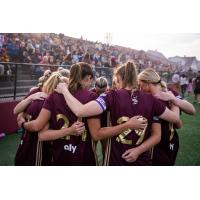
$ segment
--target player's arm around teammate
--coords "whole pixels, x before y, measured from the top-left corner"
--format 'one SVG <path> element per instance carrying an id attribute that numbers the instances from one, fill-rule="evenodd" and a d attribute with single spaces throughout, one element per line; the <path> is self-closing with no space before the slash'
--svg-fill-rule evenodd
<path id="1" fill-rule="evenodd" d="M 137 119 L 141 117 L 139 116 L 134 116 L 126 122 L 122 124 L 114 126 L 108 127 L 101 127 L 100 119 L 96 118 L 92 118 L 87 120 L 89 129 L 90 129 L 91 134 L 94 140 L 100 140 L 105 139 L 110 137 L 115 136 L 128 129 L 143 129 L 146 127 L 147 123 L 148 122 L 144 119 L 140 120 Z"/>
<path id="2" fill-rule="evenodd" d="M 132 148 L 126 151 L 122 156 L 122 158 L 126 160 L 128 162 L 132 162 L 136 161 L 139 156 L 140 155 L 145 152 L 149 150 L 154 146 L 160 142 L 161 138 L 161 127 L 160 123 L 153 123 L 152 126 L 151 132 L 151 136 L 146 140 L 138 146 L 134 148 Z"/>
<path id="3" fill-rule="evenodd" d="M 166 91 L 168 92 L 161 92 L 155 95 L 155 97 L 160 99 L 164 101 L 171 101 L 174 105 L 178 106 L 181 110 L 187 114 L 192 115 L 193 115 L 197 112 L 196 111 L 193 105 L 186 100 L 178 98 L 170 91 Z"/>
<path id="4" fill-rule="evenodd" d="M 67 88 L 67 85 L 64 83 L 59 83 L 56 89 L 56 91 L 62 94 L 63 94 L 64 97 L 68 105 L 75 114 L 76 116 L 81 117 L 85 117 L 98 115 L 102 113 L 106 108 L 105 102 L 100 97 L 100 100 L 102 100 L 102 104 L 100 104 L 96 101 L 91 101 L 86 104 L 83 105 L 82 103 L 75 98 L 73 96 L 69 91 Z M 159 116 L 159 118 L 174 123 L 176 123 L 180 121 L 179 115 L 177 115 L 166 107 L 166 108 L 163 114 Z M 172 110 L 174 109 L 172 106 Z"/>
<path id="5" fill-rule="evenodd" d="M 79 136 L 84 132 L 85 128 L 84 123 L 82 122 L 78 122 L 78 121 L 74 123 L 73 122 L 72 126 L 71 126 L 67 128 L 63 128 L 59 130 L 53 130 L 49 129 L 49 124 L 46 125 L 38 134 L 39 140 L 42 141 L 54 140 L 65 137 L 65 136 L 72 135 Z"/>

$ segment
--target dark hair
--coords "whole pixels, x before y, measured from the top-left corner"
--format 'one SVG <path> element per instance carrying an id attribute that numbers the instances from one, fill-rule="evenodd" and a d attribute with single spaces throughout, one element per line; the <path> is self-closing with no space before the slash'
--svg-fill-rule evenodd
<path id="1" fill-rule="evenodd" d="M 69 54 L 65 57 L 65 61 L 71 61 L 72 60 L 72 56 L 71 53 Z"/>
<path id="2" fill-rule="evenodd" d="M 82 62 L 78 62 L 80 63 L 73 64 L 70 69 L 70 70 L 69 86 L 68 87 L 70 92 L 73 93 L 74 93 L 79 89 L 83 86 L 81 86 L 81 82 L 86 76 L 90 75 L 92 79 L 93 78 L 93 74 L 91 66 L 89 64 Z"/>
<path id="3" fill-rule="evenodd" d="M 200 72 L 199 70 L 196 76 L 196 78 L 200 78 Z"/>
<path id="4" fill-rule="evenodd" d="M 87 51 L 84 56 L 84 59 L 90 59 L 90 55 Z"/>
<path id="5" fill-rule="evenodd" d="M 138 84 L 137 86 L 137 74 L 136 65 L 132 62 L 128 61 L 130 62 L 125 63 L 127 64 L 121 66 L 117 68 L 116 72 L 116 76 L 120 76 L 123 82 L 123 87 L 130 86 L 134 87 L 132 88 L 137 88 Z"/>

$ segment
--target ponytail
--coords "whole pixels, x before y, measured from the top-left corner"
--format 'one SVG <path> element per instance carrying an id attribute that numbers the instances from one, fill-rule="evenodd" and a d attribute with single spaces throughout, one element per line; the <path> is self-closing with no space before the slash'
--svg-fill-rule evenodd
<path id="1" fill-rule="evenodd" d="M 128 62 L 124 65 L 123 65 L 116 70 L 116 76 L 120 76 L 123 82 L 123 87 L 125 87 L 130 86 L 134 88 L 132 89 L 136 89 L 137 87 L 137 72 L 136 67 L 134 63 L 129 61 L 130 62 Z"/>
<path id="2" fill-rule="evenodd" d="M 72 94 L 76 92 L 81 86 L 81 79 L 82 81 L 81 76 L 82 78 L 81 74 L 82 76 L 81 65 L 79 64 L 74 64 L 71 66 L 70 73 L 69 84 L 68 88 L 69 90 Z"/>
<path id="3" fill-rule="evenodd" d="M 160 82 L 161 88 L 162 86 L 162 91 L 166 91 L 167 90 L 167 86 L 166 82 L 161 80 Z"/>
<path id="4" fill-rule="evenodd" d="M 125 74 L 124 81 L 126 85 L 129 85 L 133 87 L 133 88 L 137 88 L 137 72 L 136 67 L 134 63 L 129 61 L 129 62 L 126 63 L 125 68 Z"/>
<path id="5" fill-rule="evenodd" d="M 60 73 L 58 72 L 53 72 L 52 74 L 44 84 L 43 86 L 43 90 L 46 94 L 50 94 L 53 93 L 56 88 L 56 87 L 59 82 L 63 82 L 62 79 L 62 77 Z"/>
<path id="6" fill-rule="evenodd" d="M 147 68 L 138 75 L 139 80 L 144 82 L 153 84 L 155 85 L 160 84 L 163 90 L 166 90 L 167 88 L 167 84 L 163 81 L 161 79 L 159 75 L 155 70 L 151 68 Z"/>
<path id="7" fill-rule="evenodd" d="M 93 78 L 93 74 L 92 69 L 90 65 L 84 62 L 80 62 L 75 64 L 74 64 L 71 66 L 70 73 L 69 85 L 68 87 L 69 91 L 73 94 L 74 93 L 79 89 L 83 87 L 82 86 L 81 81 L 87 76 L 91 76 L 91 78 Z"/>
<path id="8" fill-rule="evenodd" d="M 53 73 L 49 70 L 47 70 L 45 71 L 43 76 L 39 78 L 38 83 L 38 87 L 41 87 L 39 88 L 43 87 L 44 84 L 48 79 L 51 75 Z"/>

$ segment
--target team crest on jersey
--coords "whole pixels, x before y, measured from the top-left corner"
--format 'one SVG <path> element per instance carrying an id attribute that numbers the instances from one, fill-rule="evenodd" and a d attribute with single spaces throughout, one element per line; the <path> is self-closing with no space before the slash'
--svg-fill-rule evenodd
<path id="1" fill-rule="evenodd" d="M 134 105 L 138 104 L 138 101 L 137 96 L 132 96 L 131 98 L 132 102 Z"/>

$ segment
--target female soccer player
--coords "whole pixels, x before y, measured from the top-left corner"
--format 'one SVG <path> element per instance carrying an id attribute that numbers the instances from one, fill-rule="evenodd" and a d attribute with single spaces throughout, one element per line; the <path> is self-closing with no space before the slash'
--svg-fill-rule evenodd
<path id="1" fill-rule="evenodd" d="M 158 116 L 163 119 L 173 122 L 179 121 L 179 116 L 175 114 L 167 108 L 151 95 L 141 92 L 137 90 L 137 75 L 134 63 L 130 62 L 118 68 L 116 72 L 116 76 L 120 86 L 121 90 L 113 90 L 103 94 L 95 100 L 92 101 L 84 105 L 71 95 L 65 84 L 59 84 L 57 87 L 57 91 L 63 94 L 68 105 L 75 114 L 80 117 L 97 115 L 106 110 L 110 111 L 112 127 L 127 121 L 134 116 L 139 115 L 148 121 L 148 126 L 142 129 L 137 129 L 133 130 L 129 129 L 118 135 L 114 136 L 109 139 L 105 164 L 108 165 L 151 165 L 151 160 L 149 150 L 156 144 L 159 142 L 159 131 L 152 131 L 153 116 L 156 121 Z M 159 124 L 155 122 L 155 130 L 159 129 Z M 101 135 L 97 136 L 101 138 Z"/>
<path id="2" fill-rule="evenodd" d="M 167 91 L 167 88 L 165 82 L 161 81 L 161 79 L 157 72 L 156 74 L 155 69 L 149 68 L 141 72 L 138 76 L 139 84 L 142 91 L 149 93 L 158 98 L 162 98 L 167 100 L 161 102 L 168 107 L 170 109 L 172 103 L 176 105 L 176 113 L 179 114 L 179 106 L 184 111 L 190 114 L 194 114 L 195 111 L 192 105 L 188 102 L 184 100 L 181 100 L 176 92 L 172 93 L 171 91 Z M 161 120 L 161 129 L 162 127 L 161 141 L 159 144 L 154 147 L 153 160 L 153 165 L 174 165 L 179 147 L 179 139 L 175 127 L 180 128 L 181 126 L 181 122 L 174 124 L 169 122 L 165 120 Z"/>
<path id="3" fill-rule="evenodd" d="M 31 88 L 30 92 L 27 95 L 24 99 L 15 106 L 14 110 L 14 114 L 18 115 L 17 120 L 19 127 L 21 127 L 21 124 L 27 120 L 29 120 L 32 118 L 36 118 L 38 115 L 42 107 L 44 100 L 47 96 L 48 95 L 44 92 L 43 87 L 44 83 L 48 80 L 51 75 L 51 71 L 50 70 L 46 70 L 43 76 L 39 78 L 38 83 L 38 87 Z M 21 137 L 21 139 L 20 144 L 16 153 L 15 160 L 15 165 L 35 165 L 39 164 L 36 158 L 37 157 L 36 153 L 36 149 L 40 147 L 41 149 L 41 144 L 38 140 L 37 134 L 24 133 Z M 32 107 L 37 107 L 37 110 L 32 110 Z M 31 107 L 31 105 L 33 101 L 33 105 Z"/>
<path id="4" fill-rule="evenodd" d="M 47 143 L 43 144 L 41 143 L 43 142 L 38 141 L 38 133 L 34 131 L 33 132 L 29 131 L 27 131 L 23 134 L 22 138 L 21 143 L 17 151 L 15 159 L 15 165 L 42 165 L 40 164 L 46 165 L 50 163 L 50 159 L 48 155 L 49 155 L 47 151 L 48 145 Z M 25 108 L 24 113 L 25 117 L 28 121 L 36 119 L 40 112 L 44 102 L 44 99 L 35 99 Z M 54 72 L 48 79 L 44 84 L 41 89 L 43 93 L 47 95 L 51 94 L 54 90 L 56 86 L 61 80 L 61 76 L 58 72 Z M 70 129 L 65 129 L 65 134 L 67 135 L 72 133 L 77 132 L 75 124 L 71 127 L 72 131 L 68 130 Z M 24 106 L 23 104 L 22 107 Z"/>
<path id="5" fill-rule="evenodd" d="M 41 112 L 37 119 L 30 122 L 24 124 L 24 127 L 29 130 L 39 130 L 44 129 L 39 133 L 40 140 L 51 140 L 52 145 L 50 150 L 52 155 L 53 165 L 94 165 L 96 164 L 94 155 L 93 150 L 91 137 L 87 128 L 84 132 L 84 127 L 82 122 L 76 122 L 79 121 L 85 121 L 85 119 L 79 119 L 74 115 L 66 104 L 63 96 L 55 92 L 46 99 Z M 93 77 L 93 74 L 91 68 L 88 64 L 82 63 L 72 65 L 70 72 L 69 89 L 77 99 L 78 98 L 81 102 L 86 103 L 91 100 L 96 98 L 96 94 L 93 93 L 88 90 L 90 84 Z M 65 137 L 63 129 L 69 127 L 74 123 L 82 123 L 82 126 L 80 128 L 80 132 L 83 132 L 81 136 L 77 135 L 73 135 Z M 49 120 L 49 127 L 46 125 Z"/>

